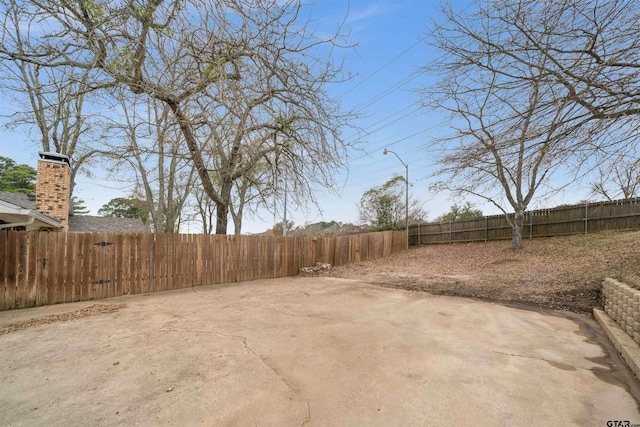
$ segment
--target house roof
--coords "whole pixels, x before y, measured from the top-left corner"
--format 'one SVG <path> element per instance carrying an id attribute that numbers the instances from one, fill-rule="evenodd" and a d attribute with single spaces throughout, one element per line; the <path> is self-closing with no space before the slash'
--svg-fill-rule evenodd
<path id="1" fill-rule="evenodd" d="M 44 227 L 48 228 L 61 226 L 59 221 L 47 215 L 41 213 L 36 210 L 35 195 L 20 193 L 0 192 L 0 223 L 20 223 L 27 222 L 31 216 L 35 220 L 26 228 L 29 230 Z M 68 221 L 68 232 L 113 232 L 136 233 L 148 233 L 149 229 L 140 219 L 134 218 L 123 218 L 107 217 L 84 215 L 70 215 Z"/>
<path id="2" fill-rule="evenodd" d="M 23 226 L 27 230 L 38 230 L 42 228 L 58 228 L 62 227 L 61 223 L 56 219 L 35 210 L 35 198 L 31 195 L 16 193 L 0 192 L 0 228 Z"/>
<path id="3" fill-rule="evenodd" d="M 84 215 L 75 215 L 69 216 L 68 225 L 70 232 L 109 232 L 132 233 L 148 233 L 149 230 L 139 218 L 125 218 L 107 217 Z"/>
<path id="4" fill-rule="evenodd" d="M 14 193 L 8 192 L 0 192 L 0 200 L 10 203 L 24 209 L 36 210 L 35 194 Z"/>

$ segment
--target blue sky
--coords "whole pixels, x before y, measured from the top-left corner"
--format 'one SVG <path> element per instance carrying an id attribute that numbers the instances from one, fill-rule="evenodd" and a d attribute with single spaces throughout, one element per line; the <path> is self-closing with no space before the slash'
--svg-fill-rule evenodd
<path id="1" fill-rule="evenodd" d="M 429 134 L 428 129 L 437 124 L 435 117 L 430 117 L 420 109 L 420 97 L 415 89 L 428 82 L 428 76 L 421 72 L 421 67 L 427 64 L 430 57 L 430 50 L 423 41 L 426 33 L 426 26 L 437 7 L 437 2 L 421 1 L 403 1 L 391 2 L 351 1 L 346 26 L 351 29 L 350 40 L 358 46 L 349 52 L 344 66 L 356 76 L 338 93 L 345 109 L 353 109 L 365 117 L 357 123 L 365 132 L 358 145 L 365 152 L 352 152 L 348 163 L 349 171 L 338 180 L 342 186 L 342 198 L 328 198 L 324 217 L 345 222 L 357 222 L 357 204 L 363 192 L 375 185 L 381 185 L 395 174 L 404 174 L 404 167 L 394 155 L 383 156 L 382 152 L 385 147 L 396 152 L 409 166 L 412 193 L 424 200 L 428 197 L 427 182 L 422 178 L 429 173 L 427 154 L 421 148 Z M 335 14 L 346 13 L 345 2 L 329 2 Z"/>
<path id="2" fill-rule="evenodd" d="M 318 19 L 319 30 L 331 30 L 347 16 L 345 27 L 349 32 L 348 41 L 358 47 L 342 51 L 345 69 L 355 75 L 351 80 L 331 88 L 347 110 L 354 109 L 365 117 L 354 124 L 363 129 L 365 136 L 358 140 L 361 151 L 351 151 L 347 172 L 337 176 L 339 196 L 330 195 L 326 192 L 317 194 L 323 211 L 300 212 L 289 209 L 288 216 L 297 226 L 324 220 L 356 223 L 358 219 L 357 205 L 363 192 L 374 186 L 383 184 L 395 174 L 404 174 L 404 166 L 392 155 L 382 156 L 385 147 L 396 152 L 409 166 L 411 193 L 422 201 L 431 219 L 447 211 L 452 203 L 447 194 L 431 194 L 429 190 L 432 158 L 422 147 L 443 129 L 445 118 L 419 109 L 420 97 L 416 89 L 430 83 L 433 77 L 421 72 L 420 68 L 434 58 L 435 52 L 424 41 L 430 20 L 437 16 L 439 2 L 428 0 L 383 0 L 377 1 L 355 0 L 317 0 L 313 7 L 313 17 Z M 81 176 L 77 178 L 76 194 L 85 201 L 92 214 L 114 197 L 127 197 L 131 188 L 125 184 L 104 179 L 98 173 L 92 178 Z M 36 165 L 38 146 L 24 141 L 24 131 L 13 133 L 1 128 L 0 133 L 0 155 L 10 157 L 21 163 Z M 275 216 L 266 212 L 259 218 L 244 218 L 243 233 L 261 232 L 273 226 Z M 573 191 L 556 197 L 558 204 L 579 201 L 581 197 Z M 0 115 L 11 114 L 11 106 L 3 99 Z M 477 202 L 478 207 L 488 214 L 498 213 L 494 208 Z M 182 231 L 198 231 L 193 225 L 184 227 Z M 457 1 L 455 5 L 465 7 L 468 1 Z M 348 142 L 357 138 L 346 134 Z M 229 233 L 233 229 L 230 218 Z M 531 207 L 544 207 L 539 204 Z"/>

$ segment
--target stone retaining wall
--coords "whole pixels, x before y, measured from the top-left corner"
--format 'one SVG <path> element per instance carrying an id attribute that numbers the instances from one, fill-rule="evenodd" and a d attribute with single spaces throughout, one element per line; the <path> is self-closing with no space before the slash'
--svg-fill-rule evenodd
<path id="1" fill-rule="evenodd" d="M 606 278 L 603 282 L 603 295 L 605 312 L 636 342 L 640 344 L 640 291 L 614 279 Z"/>

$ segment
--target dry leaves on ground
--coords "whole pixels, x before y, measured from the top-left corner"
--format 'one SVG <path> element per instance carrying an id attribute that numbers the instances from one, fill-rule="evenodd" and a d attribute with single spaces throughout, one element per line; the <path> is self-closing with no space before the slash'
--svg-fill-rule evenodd
<path id="1" fill-rule="evenodd" d="M 94 304 L 72 312 L 63 313 L 34 319 L 26 321 L 8 325 L 0 329 L 0 335 L 7 334 L 14 331 L 22 330 L 43 324 L 58 322 L 70 321 L 86 317 L 113 313 L 125 307 L 125 304 Z"/>
<path id="2" fill-rule="evenodd" d="M 516 251 L 510 250 L 510 242 L 504 241 L 415 247 L 387 258 L 338 267 L 322 275 L 347 278 L 356 278 L 380 285 L 439 294 L 480 298 L 494 301 L 532 304 L 554 309 L 567 310 L 582 313 L 590 313 L 592 308 L 600 305 L 600 290 L 603 277 L 613 277 L 635 286 L 640 286 L 640 231 L 628 232 L 605 232 L 594 234 L 534 239 L 525 241 L 523 250 Z"/>

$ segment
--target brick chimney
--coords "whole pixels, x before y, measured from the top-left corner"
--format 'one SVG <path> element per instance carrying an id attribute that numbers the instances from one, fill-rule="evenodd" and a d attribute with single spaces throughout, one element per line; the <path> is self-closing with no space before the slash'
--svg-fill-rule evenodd
<path id="1" fill-rule="evenodd" d="M 36 210 L 56 219 L 60 220 L 64 231 L 68 231 L 68 221 L 70 201 L 70 164 L 69 157 L 63 154 L 46 152 L 39 152 L 40 158 L 38 162 L 36 184 Z"/>

